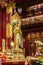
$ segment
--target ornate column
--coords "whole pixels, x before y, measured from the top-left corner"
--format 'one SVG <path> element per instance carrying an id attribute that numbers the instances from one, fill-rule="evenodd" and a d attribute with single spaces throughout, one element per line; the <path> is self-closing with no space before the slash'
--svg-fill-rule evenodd
<path id="1" fill-rule="evenodd" d="M 14 2 L 10 2 L 12 3 L 9 3 L 6 9 L 6 23 L 7 21 L 6 26 L 6 46 L 7 48 L 11 48 L 10 44 L 12 40 L 13 37 L 12 32 L 12 26 L 10 20 L 11 17 L 13 12 L 13 8 L 15 8 L 16 7 Z"/>
<path id="2" fill-rule="evenodd" d="M 2 18 L 1 22 L 2 24 L 1 29 L 2 27 L 2 33 L 1 31 L 2 35 L 1 33 L 2 37 L 2 51 L 4 52 L 5 51 L 5 47 L 6 39 L 6 7 L 3 7 L 2 10 L 2 15 L 1 13 L 2 17 L 0 18 Z M 4 40 L 4 41 L 3 42 L 3 40 Z"/>
<path id="3" fill-rule="evenodd" d="M 2 22 L 3 30 L 2 34 L 3 33 L 2 35 L 3 39 L 6 39 L 6 8 L 3 8 L 2 14 L 3 12 L 2 18 L 3 16 L 2 20 L 3 18 Z"/>
<path id="4" fill-rule="evenodd" d="M 12 7 L 9 7 L 9 5 L 6 9 L 6 49 L 10 49 L 10 47 L 11 49 L 10 44 L 12 40 L 12 27 L 10 23 L 10 18 L 12 15 Z"/>
<path id="5" fill-rule="evenodd" d="M 25 38 L 25 56 L 28 56 L 28 43 L 29 45 L 28 40 L 28 34 Z"/>
<path id="6" fill-rule="evenodd" d="M 1 41 L 2 37 L 2 17 L 1 13 L 2 15 L 2 10 L 0 6 L 0 52 L 2 48 L 2 39 Z"/>

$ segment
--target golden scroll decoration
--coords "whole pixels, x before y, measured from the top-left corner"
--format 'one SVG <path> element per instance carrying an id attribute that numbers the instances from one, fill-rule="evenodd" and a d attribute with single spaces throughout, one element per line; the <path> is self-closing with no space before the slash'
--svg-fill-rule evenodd
<path id="1" fill-rule="evenodd" d="M 10 23 L 7 23 L 6 26 L 6 37 L 8 38 L 12 38 L 12 27 Z"/>
<path id="2" fill-rule="evenodd" d="M 6 13 L 8 14 L 13 12 L 13 8 L 14 10 L 16 8 L 15 4 L 17 3 L 12 2 L 11 3 L 7 3 L 7 5 L 8 5 L 6 9 Z"/>
<path id="3" fill-rule="evenodd" d="M 5 43 L 6 43 L 4 38 L 3 40 L 2 38 L 2 52 L 5 52 L 5 46 L 6 48 Z"/>

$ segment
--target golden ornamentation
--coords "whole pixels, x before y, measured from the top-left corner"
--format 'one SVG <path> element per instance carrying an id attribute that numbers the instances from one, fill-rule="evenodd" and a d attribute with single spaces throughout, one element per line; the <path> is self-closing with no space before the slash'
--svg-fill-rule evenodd
<path id="1" fill-rule="evenodd" d="M 6 9 L 6 13 L 8 13 L 8 14 L 13 12 L 13 9 L 17 8 L 16 7 L 14 2 L 10 2 L 12 3 L 8 3 L 8 5 Z"/>
<path id="2" fill-rule="evenodd" d="M 13 28 L 14 39 L 14 43 L 16 51 L 19 49 L 19 46 L 21 43 L 22 34 L 21 29 L 21 20 L 19 15 L 17 14 L 19 13 L 15 13 L 11 18 L 11 24 Z"/>
<path id="3" fill-rule="evenodd" d="M 9 5 L 6 9 L 6 13 L 9 13 L 7 14 L 12 13 L 12 7 L 10 6 Z"/>
<path id="4" fill-rule="evenodd" d="M 12 27 L 10 23 L 7 23 L 6 26 L 6 38 L 12 38 Z"/>
<path id="5" fill-rule="evenodd" d="M 5 39 L 2 39 L 2 52 L 5 52 L 5 46 L 6 48 L 5 43 Z"/>

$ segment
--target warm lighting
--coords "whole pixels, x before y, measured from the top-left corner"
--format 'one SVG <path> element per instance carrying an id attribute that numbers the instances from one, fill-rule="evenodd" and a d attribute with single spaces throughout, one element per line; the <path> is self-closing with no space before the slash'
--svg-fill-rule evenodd
<path id="1" fill-rule="evenodd" d="M 12 39 L 12 25 L 9 23 L 7 23 L 6 26 L 6 37 L 9 38 L 11 37 Z"/>
<path id="2" fill-rule="evenodd" d="M 12 14 L 14 9 L 16 9 L 15 3 L 12 1 L 11 3 L 7 3 L 6 13 L 8 14 L 11 13 Z"/>
<path id="3" fill-rule="evenodd" d="M 13 47 L 14 46 L 14 42 L 12 40 L 11 42 L 11 46 Z"/>
<path id="4" fill-rule="evenodd" d="M 5 7 L 7 7 L 7 2 L 4 1 L 6 0 L 0 0 L 0 4 L 2 8 Z"/>
<path id="5" fill-rule="evenodd" d="M 32 8 L 35 10 L 37 10 L 37 5 L 36 5 Z"/>
<path id="6" fill-rule="evenodd" d="M 5 47 L 6 49 L 5 43 L 5 39 L 2 39 L 2 52 L 5 52 Z"/>
<path id="7" fill-rule="evenodd" d="M 12 13 L 12 7 L 9 7 L 8 5 L 6 12 L 6 13 L 10 14 L 8 13 Z"/>
<path id="8" fill-rule="evenodd" d="M 38 16 L 40 15 L 35 16 L 26 18 L 24 18 L 22 20 L 22 25 L 27 25 L 36 23 L 43 22 L 43 15 Z M 31 21 L 31 22 L 30 23 L 30 21 Z"/>
<path id="9" fill-rule="evenodd" d="M 28 39 L 30 39 L 30 34 L 28 34 Z"/>
<path id="10" fill-rule="evenodd" d="M 35 40 L 35 43 L 41 45 L 43 45 L 43 43 L 39 40 Z"/>

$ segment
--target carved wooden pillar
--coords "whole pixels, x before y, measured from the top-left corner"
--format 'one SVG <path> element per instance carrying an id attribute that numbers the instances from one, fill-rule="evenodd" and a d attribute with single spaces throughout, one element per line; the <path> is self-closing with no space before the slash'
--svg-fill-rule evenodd
<path id="1" fill-rule="evenodd" d="M 11 48 L 10 44 L 12 40 L 12 28 L 11 24 L 10 19 L 12 15 L 12 8 L 10 12 L 10 7 L 9 10 L 7 7 L 6 9 L 6 49 L 9 48 Z"/>
<path id="2" fill-rule="evenodd" d="M 2 43 L 2 22 L 1 19 L 2 21 L 2 17 L 1 13 L 2 15 L 2 10 L 0 6 L 0 52 L 2 48 L 1 49 Z"/>
<path id="3" fill-rule="evenodd" d="M 25 56 L 28 56 L 28 36 L 26 36 L 25 39 Z"/>
<path id="4" fill-rule="evenodd" d="M 6 40 L 6 8 L 4 8 L 0 7 L 0 51 L 2 48 L 2 39 Z"/>
<path id="5" fill-rule="evenodd" d="M 5 39 L 6 39 L 6 8 L 3 8 L 2 15 L 2 26 L 3 28 L 2 33 L 2 38 Z"/>
<path id="6" fill-rule="evenodd" d="M 7 21 L 6 26 L 6 44 L 7 48 L 10 48 L 10 43 L 12 40 L 12 32 L 11 27 L 12 29 L 10 22 L 10 20 L 11 14 L 7 14 L 7 15 L 6 19 L 7 17 L 6 23 Z"/>

